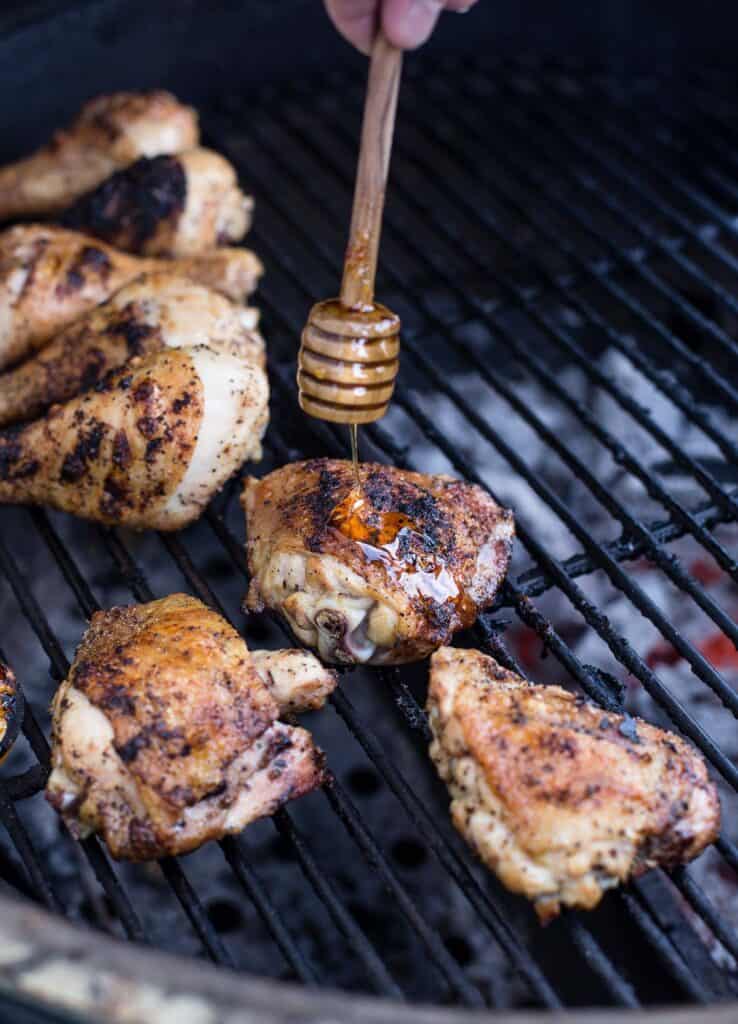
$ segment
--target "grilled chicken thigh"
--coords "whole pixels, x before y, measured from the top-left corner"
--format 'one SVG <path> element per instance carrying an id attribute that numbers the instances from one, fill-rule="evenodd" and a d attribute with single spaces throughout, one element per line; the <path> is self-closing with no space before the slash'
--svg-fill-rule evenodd
<path id="1" fill-rule="evenodd" d="M 545 921 L 558 913 L 561 905 L 591 909 L 598 904 L 606 890 L 656 865 L 672 866 L 695 858 L 719 833 L 720 809 L 716 789 L 698 752 L 677 735 L 632 718 L 608 712 L 558 687 L 531 684 L 478 651 L 443 648 L 432 656 L 428 707 L 433 737 L 430 754 L 451 795 L 453 823 L 508 888 L 533 900 L 539 917 Z"/>
<path id="2" fill-rule="evenodd" d="M 324 779 L 323 758 L 307 731 L 277 722 L 279 708 L 252 662 L 246 643 L 227 622 L 192 597 L 176 595 L 146 605 L 118 608 L 94 615 L 67 678 L 58 689 L 52 708 L 52 770 L 45 795 L 77 837 L 99 832 L 115 858 L 145 860 L 186 853 L 213 839 L 239 832 L 254 820 L 274 813 L 281 805 L 318 787 Z"/>
<path id="3" fill-rule="evenodd" d="M 165 348 L 108 375 L 93 391 L 50 409 L 44 419 L 0 433 L 0 503 L 43 504 L 107 524 L 120 524 L 136 529 L 176 530 L 195 520 L 212 497 L 246 459 L 258 459 L 268 418 L 268 381 L 261 366 L 225 351 L 198 344 L 190 348 Z"/>
<path id="4" fill-rule="evenodd" d="M 39 349 L 55 334 L 145 272 L 164 270 L 192 279 L 236 301 L 243 301 L 254 289 L 262 270 L 261 262 L 250 250 L 224 248 L 173 263 L 140 258 L 121 253 L 96 240 L 69 230 L 48 225 L 20 225 L 0 233 L 0 369 L 5 368 Z"/>
<path id="5" fill-rule="evenodd" d="M 197 115 L 193 109 L 179 103 L 173 95 L 162 90 L 145 93 L 119 93 L 95 98 L 84 105 L 76 119 L 67 129 L 56 133 L 48 144 L 27 158 L 0 168 L 0 219 L 46 214 L 63 209 L 78 197 L 96 186 L 114 172 L 140 158 L 180 152 L 196 146 L 199 138 Z"/>
<path id="6" fill-rule="evenodd" d="M 222 156 L 208 149 L 198 148 L 181 154 L 144 158 L 127 168 L 117 172 L 90 193 L 80 198 L 59 220 L 64 226 L 93 235 L 122 250 L 146 256 L 183 257 L 242 240 L 250 224 L 254 201 L 240 192 L 234 167 Z"/>
<path id="7" fill-rule="evenodd" d="M 14 674 L 8 666 L 0 662 L 0 763 L 10 750 L 19 732 L 22 716 L 22 700 Z"/>
<path id="8" fill-rule="evenodd" d="M 52 404 L 64 401 L 96 385 L 107 373 L 134 358 L 142 358 L 170 347 L 179 348 L 203 344 L 214 350 L 223 351 L 264 366 L 264 342 L 257 329 L 259 315 L 256 309 L 235 305 L 219 294 L 171 272 L 156 272 L 143 275 L 62 331 L 37 354 L 16 368 L 0 375 L 0 426 L 39 415 Z"/>
<path id="9" fill-rule="evenodd" d="M 399 663 L 421 659 L 475 619 L 479 609 L 490 605 L 507 569 L 514 529 L 512 516 L 480 488 L 443 476 L 432 476 L 371 464 L 362 465 L 362 508 L 353 515 L 354 479 L 351 462 L 320 459 L 286 466 L 260 480 L 248 479 L 243 496 L 247 525 L 249 567 L 252 578 L 247 600 L 248 610 L 274 609 L 281 613 L 301 642 L 317 649 L 324 660 L 334 662 Z M 346 521 L 352 526 L 348 536 L 341 524 Z"/>

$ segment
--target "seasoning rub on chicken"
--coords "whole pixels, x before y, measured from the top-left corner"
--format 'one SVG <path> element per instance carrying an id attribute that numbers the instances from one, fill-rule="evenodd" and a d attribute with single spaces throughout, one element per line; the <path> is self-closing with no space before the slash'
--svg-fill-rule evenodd
<path id="1" fill-rule="evenodd" d="M 443 648 L 432 657 L 428 703 L 432 733 L 431 757 L 450 792 L 453 823 L 507 888 L 531 898 L 541 921 L 555 916 L 562 905 L 588 909 L 597 906 L 606 890 L 657 865 L 671 866 L 691 860 L 716 838 L 721 823 L 718 796 L 701 755 L 680 737 L 637 719 L 610 713 L 558 687 L 531 684 L 479 651 Z"/>
<path id="2" fill-rule="evenodd" d="M 444 476 L 431 476 L 373 464 L 362 464 L 362 495 L 357 500 L 352 464 L 338 460 L 319 459 L 285 466 L 262 479 L 247 479 L 242 501 L 247 518 L 248 560 L 252 578 L 247 600 L 248 610 L 274 609 L 283 615 L 300 642 L 317 649 L 326 662 L 392 664 L 421 659 L 475 620 L 479 610 L 491 604 L 507 570 L 514 530 L 512 515 L 478 487 Z"/>
<path id="3" fill-rule="evenodd" d="M 197 115 L 193 109 L 180 103 L 171 93 L 157 90 L 149 92 L 120 92 L 95 98 L 85 104 L 72 124 L 64 130 L 56 132 L 48 144 L 26 158 L 0 168 L 0 219 L 47 214 L 63 209 L 79 196 L 96 186 L 114 172 L 140 158 L 185 151 L 197 145 L 199 138 Z"/>
<path id="4" fill-rule="evenodd" d="M 122 253 L 89 236 L 51 225 L 17 225 L 0 234 L 0 370 L 14 364 L 40 348 L 64 327 L 86 313 L 145 272 L 168 271 L 193 280 L 237 302 L 243 301 L 255 288 L 263 268 L 257 257 L 247 249 L 223 248 L 173 262 L 141 258 Z"/>
<path id="5" fill-rule="evenodd" d="M 73 833 L 81 838 L 98 831 L 115 858 L 141 861 L 187 853 L 208 841 L 239 832 L 255 819 L 273 814 L 283 804 L 311 791 L 324 781 L 323 757 L 307 731 L 278 722 L 280 707 L 267 686 L 271 672 L 278 676 L 285 656 L 295 668 L 295 651 L 262 655 L 258 670 L 242 638 L 226 621 L 192 597 L 175 595 L 146 605 L 116 608 L 94 615 L 66 680 L 61 684 L 52 706 L 52 770 L 45 794 Z M 334 675 L 299 653 L 307 671 L 326 694 L 336 685 Z"/>
<path id="6" fill-rule="evenodd" d="M 56 335 L 41 351 L 14 369 L 0 374 L 0 426 L 38 416 L 52 404 L 62 402 L 96 385 L 111 371 L 135 359 L 141 359 L 169 348 L 191 348 L 199 344 L 265 366 L 264 341 L 257 329 L 259 314 L 255 308 L 236 305 L 217 293 L 169 271 L 144 274 Z"/>
<path id="7" fill-rule="evenodd" d="M 95 389 L 50 410 L 41 420 L 0 432 L 0 503 L 44 504 L 91 520 L 138 529 L 177 530 L 198 518 L 209 501 L 245 460 L 261 458 L 261 440 L 268 421 L 268 381 L 261 364 L 223 350 L 196 343 L 191 347 L 165 347 L 106 376 Z"/>
<path id="8" fill-rule="evenodd" d="M 0 661 L 0 763 L 10 750 L 19 732 L 23 714 L 23 705 L 21 696 L 14 673 L 8 666 Z"/>
<path id="9" fill-rule="evenodd" d="M 119 249 L 142 255 L 162 257 L 184 257 L 240 241 L 250 226 L 254 201 L 239 190 L 235 169 L 222 155 L 204 148 L 196 148 L 184 153 L 140 159 L 129 167 L 117 172 L 91 192 L 83 196 L 61 216 L 60 221 L 66 227 L 92 235 Z"/>

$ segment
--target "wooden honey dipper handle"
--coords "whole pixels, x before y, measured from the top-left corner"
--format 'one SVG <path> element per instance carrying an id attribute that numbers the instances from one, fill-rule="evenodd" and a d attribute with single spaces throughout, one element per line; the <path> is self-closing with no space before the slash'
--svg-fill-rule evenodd
<path id="1" fill-rule="evenodd" d="M 340 297 L 315 304 L 303 331 L 298 366 L 299 397 L 301 408 L 312 417 L 347 424 L 370 423 L 383 416 L 391 399 L 398 370 L 400 320 L 394 313 L 374 301 L 374 286 L 385 193 L 396 111 L 402 60 L 402 52 L 390 45 L 380 31 L 373 48 L 365 106 L 351 226 Z"/>
<path id="2" fill-rule="evenodd" d="M 390 44 L 380 30 L 373 45 L 362 127 L 360 151 L 355 188 L 349 241 L 346 254 L 340 299 L 343 306 L 351 309 L 372 307 L 374 295 L 374 286 L 387 179 L 393 138 L 402 63 L 402 51 Z"/>

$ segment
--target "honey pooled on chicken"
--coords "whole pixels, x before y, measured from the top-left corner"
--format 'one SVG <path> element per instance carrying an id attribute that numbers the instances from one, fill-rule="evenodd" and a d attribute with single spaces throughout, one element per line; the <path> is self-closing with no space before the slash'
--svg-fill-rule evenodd
<path id="1" fill-rule="evenodd" d="M 507 570 L 514 530 L 512 516 L 480 488 L 448 477 L 419 474 L 376 464 L 363 464 L 361 496 L 357 497 L 352 465 L 349 461 L 319 459 L 285 466 L 260 480 L 247 480 L 243 500 L 247 520 L 248 558 L 252 580 L 246 604 L 249 610 L 274 609 L 282 614 L 300 641 L 318 650 L 324 661 L 390 664 L 420 660 L 474 620 L 479 610 L 491 604 Z"/>
<path id="2" fill-rule="evenodd" d="M 694 858 L 719 835 L 720 809 L 716 788 L 699 753 L 681 737 L 637 719 L 607 711 L 557 686 L 533 685 L 480 652 L 444 647 L 432 655 L 428 707 L 433 740 L 429 753 L 451 796 L 451 814 L 456 827 L 507 888 L 531 899 L 542 922 L 556 915 L 562 905 L 590 910 L 599 903 L 605 891 L 655 866 L 671 867 Z"/>
<path id="3" fill-rule="evenodd" d="M 323 758 L 308 732 L 276 720 L 282 709 L 318 705 L 335 685 L 335 676 L 308 654 L 294 651 L 262 652 L 257 666 L 241 636 L 220 616 L 192 597 L 179 594 L 144 605 L 116 608 L 94 615 L 67 678 L 58 689 L 52 707 L 52 770 L 45 794 L 75 836 L 83 837 L 98 831 L 115 859 L 146 860 L 187 853 L 208 841 L 241 831 L 246 825 L 322 784 L 324 779 Z"/>

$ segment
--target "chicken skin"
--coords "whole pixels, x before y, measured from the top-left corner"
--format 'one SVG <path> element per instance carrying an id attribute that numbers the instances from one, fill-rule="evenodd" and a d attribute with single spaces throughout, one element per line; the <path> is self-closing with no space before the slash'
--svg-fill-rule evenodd
<path id="1" fill-rule="evenodd" d="M 279 707 L 254 665 L 245 642 L 225 620 L 192 597 L 176 595 L 144 605 L 117 608 L 94 615 L 68 675 L 56 693 L 52 708 L 52 769 L 45 795 L 78 838 L 98 831 L 115 858 L 140 861 L 187 853 L 208 841 L 237 833 L 258 818 L 273 814 L 281 805 L 320 786 L 324 779 L 323 758 L 307 731 L 278 722 Z"/>
<path id="2" fill-rule="evenodd" d="M 720 808 L 717 793 L 700 754 L 680 737 L 635 718 L 611 713 L 558 687 L 531 684 L 478 651 L 442 648 L 432 657 L 428 706 L 433 739 L 429 752 L 452 797 L 451 810 L 455 826 L 506 887 L 531 899 L 542 922 L 558 914 L 561 905 L 587 909 L 597 906 L 606 890 L 655 866 L 673 866 L 696 857 L 719 834 Z"/>
<path id="3" fill-rule="evenodd" d="M 0 662 L 0 763 L 6 757 L 19 733 L 23 709 L 22 698 L 13 672 L 8 666 Z"/>
<path id="4" fill-rule="evenodd" d="M 0 169 L 0 219 L 48 214 L 64 209 L 79 196 L 94 188 L 113 173 L 140 158 L 181 152 L 198 145 L 199 135 L 197 115 L 193 109 L 183 105 L 170 93 L 159 90 L 139 93 L 122 92 L 95 98 L 84 105 L 74 122 L 65 130 L 55 133 L 50 142 L 30 156 Z"/>
<path id="5" fill-rule="evenodd" d="M 247 519 L 248 559 L 251 580 L 246 605 L 253 612 L 268 607 L 281 613 L 301 643 L 316 649 L 326 662 L 390 664 L 419 660 L 473 622 L 479 610 L 491 604 L 507 570 L 514 530 L 512 515 L 480 488 L 445 476 L 431 476 L 373 464 L 362 465 L 362 494 L 358 513 L 352 463 L 338 460 L 319 459 L 285 466 L 262 479 L 247 479 L 242 500 Z"/>
<path id="6" fill-rule="evenodd" d="M 192 347 L 163 349 L 109 374 L 95 389 L 60 406 L 53 406 L 45 417 L 30 424 L 0 432 L 0 503 L 44 504 L 91 520 L 138 529 L 176 530 L 196 520 L 218 490 L 245 460 L 261 458 L 261 441 L 268 419 L 268 381 L 259 363 L 197 343 Z"/>
<path id="7" fill-rule="evenodd" d="M 175 262 L 144 259 L 119 252 L 88 236 L 50 225 L 19 225 L 0 233 L 0 370 L 14 364 L 40 348 L 64 327 L 89 311 L 145 272 L 170 271 L 209 287 L 237 302 L 242 301 L 254 290 L 263 269 L 257 257 L 247 249 L 224 248 Z"/>
<path id="8" fill-rule="evenodd" d="M 38 416 L 52 404 L 62 402 L 98 384 L 107 373 L 135 358 L 143 358 L 168 348 L 190 347 L 199 344 L 254 362 L 263 368 L 265 364 L 264 342 L 257 328 L 259 315 L 256 309 L 236 305 L 213 291 L 170 272 L 156 272 L 143 275 L 117 292 L 108 300 L 63 330 L 37 354 L 15 369 L 0 375 L 0 426 Z"/>
<path id="9" fill-rule="evenodd" d="M 218 246 L 241 241 L 250 225 L 254 201 L 242 193 L 238 186 L 235 169 L 224 157 L 208 149 L 198 148 L 180 154 L 143 158 L 125 169 L 117 172 L 91 192 L 79 199 L 59 220 L 64 226 L 94 236 L 119 249 L 140 255 L 160 257 L 184 257 L 203 252 Z"/>

